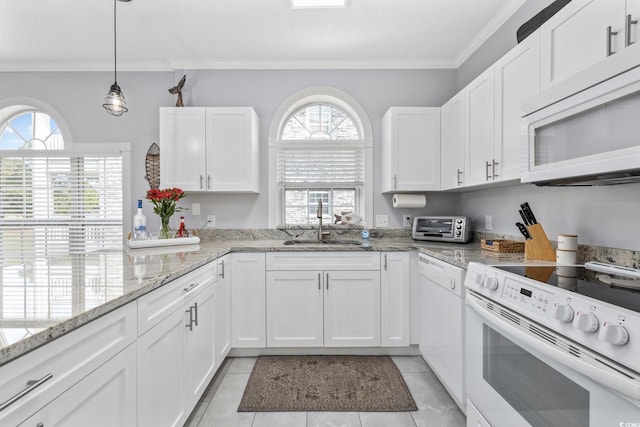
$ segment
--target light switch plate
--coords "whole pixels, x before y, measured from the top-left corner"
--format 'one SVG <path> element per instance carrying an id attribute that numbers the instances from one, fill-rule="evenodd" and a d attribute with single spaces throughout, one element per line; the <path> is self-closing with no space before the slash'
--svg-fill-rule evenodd
<path id="1" fill-rule="evenodd" d="M 491 230 L 493 229 L 492 220 L 492 216 L 490 215 L 485 215 L 485 229 L 487 230 Z"/>
<path id="2" fill-rule="evenodd" d="M 376 215 L 375 218 L 375 226 L 378 227 L 388 227 L 388 215 Z"/>
<path id="3" fill-rule="evenodd" d="M 194 216 L 199 216 L 200 214 L 200 203 L 192 203 L 191 210 L 191 215 Z"/>

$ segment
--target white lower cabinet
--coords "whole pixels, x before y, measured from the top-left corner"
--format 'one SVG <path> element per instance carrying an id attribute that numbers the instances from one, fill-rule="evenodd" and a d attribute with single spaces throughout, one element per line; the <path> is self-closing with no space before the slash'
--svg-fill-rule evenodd
<path id="1" fill-rule="evenodd" d="M 136 426 L 136 344 L 133 343 L 47 405 L 19 426 L 61 427 L 74 426 L 108 427 L 119 426 Z"/>
<path id="2" fill-rule="evenodd" d="M 216 332 L 215 336 L 217 359 L 217 364 L 220 365 L 228 354 L 231 348 L 231 277 L 229 268 L 231 263 L 231 255 L 227 255 L 217 260 L 218 266 L 217 302 L 216 321 Z"/>
<path id="3" fill-rule="evenodd" d="M 409 252 L 382 252 L 381 283 L 381 346 L 409 346 L 411 335 L 410 323 L 411 317 L 411 268 Z"/>
<path id="4" fill-rule="evenodd" d="M 380 273 L 376 271 L 333 271 L 325 273 L 325 285 L 326 289 L 324 305 L 324 347 L 375 347 L 380 346 Z"/>
<path id="5" fill-rule="evenodd" d="M 267 347 L 380 347 L 380 253 L 348 252 L 318 253 L 303 252 L 295 253 L 267 253 L 266 296 Z M 355 265 L 363 266 L 363 270 L 349 270 Z M 321 269 L 329 265 L 332 269 Z"/>
<path id="6" fill-rule="evenodd" d="M 311 271 L 269 271 L 266 275 L 267 347 L 323 347 L 323 310 L 324 286 L 321 272 Z"/>
<path id="7" fill-rule="evenodd" d="M 265 253 L 235 253 L 231 259 L 231 269 L 224 274 L 231 274 L 232 330 L 232 348 L 261 348 L 266 346 L 265 311 Z"/>
<path id="8" fill-rule="evenodd" d="M 179 426 L 183 425 L 213 376 L 218 366 L 215 342 L 216 288 L 215 263 L 211 263 L 197 269 L 195 274 L 190 274 L 176 280 L 170 285 L 181 289 L 186 296 L 182 304 L 138 338 L 138 356 L 137 360 L 138 382 L 138 426 Z M 146 298 L 152 299 L 156 297 L 151 293 L 140 298 L 139 305 L 146 306 Z M 202 279 L 195 283 L 195 277 Z"/>

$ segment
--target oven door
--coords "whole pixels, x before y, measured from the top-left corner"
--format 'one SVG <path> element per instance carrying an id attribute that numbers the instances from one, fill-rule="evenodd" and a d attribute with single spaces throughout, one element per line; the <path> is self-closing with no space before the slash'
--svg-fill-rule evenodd
<path id="1" fill-rule="evenodd" d="M 467 312 L 467 394 L 470 401 L 493 427 L 508 426 L 613 426 L 640 425 L 640 382 L 633 373 L 620 366 L 607 361 L 575 343 L 569 341 L 545 328 L 535 326 L 531 328 L 531 322 L 512 311 L 501 307 L 481 296 L 469 291 L 466 296 Z M 563 355 L 551 342 L 567 347 L 567 356 Z"/>

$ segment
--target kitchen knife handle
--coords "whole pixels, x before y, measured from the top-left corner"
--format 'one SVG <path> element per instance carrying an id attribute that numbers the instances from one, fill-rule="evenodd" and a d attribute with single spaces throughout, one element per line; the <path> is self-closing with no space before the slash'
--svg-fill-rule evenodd
<path id="1" fill-rule="evenodd" d="M 521 208 L 519 211 L 519 213 L 525 225 L 529 225 L 528 220 L 525 214 Z"/>

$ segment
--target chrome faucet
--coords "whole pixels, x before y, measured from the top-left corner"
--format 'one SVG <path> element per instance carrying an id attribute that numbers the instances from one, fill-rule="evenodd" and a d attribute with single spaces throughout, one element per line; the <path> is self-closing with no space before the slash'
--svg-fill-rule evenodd
<path id="1" fill-rule="evenodd" d="M 323 209 L 322 200 L 318 200 L 317 211 L 317 217 L 319 220 L 318 240 L 322 241 L 324 238 L 329 236 L 330 235 L 330 231 L 323 231 Z"/>

